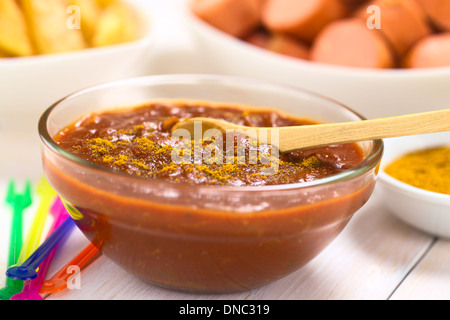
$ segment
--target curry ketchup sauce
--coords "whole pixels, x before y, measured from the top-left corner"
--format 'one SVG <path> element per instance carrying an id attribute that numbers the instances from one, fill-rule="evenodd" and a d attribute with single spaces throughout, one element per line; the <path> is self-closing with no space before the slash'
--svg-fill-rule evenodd
<path id="1" fill-rule="evenodd" d="M 70 153 L 89 162 L 93 166 L 82 166 L 69 159 L 57 163 L 49 156 L 43 160 L 44 170 L 49 181 L 68 205 L 72 216 L 81 230 L 107 256 L 125 269 L 151 283 L 173 289 L 197 292 L 232 292 L 257 287 L 278 279 L 298 269 L 315 256 L 339 234 L 353 214 L 369 199 L 374 186 L 374 179 L 368 176 L 351 179 L 329 186 L 313 186 L 301 190 L 299 184 L 334 175 L 358 165 L 364 159 L 358 145 L 351 144 L 303 150 L 279 155 L 278 172 L 272 175 L 258 175 L 262 163 L 229 166 L 182 163 L 170 163 L 168 156 L 176 144 L 170 136 L 172 126 L 182 118 L 206 116 L 251 126 L 270 127 L 292 125 L 311 124 L 311 121 L 290 117 L 274 111 L 249 109 L 227 106 L 153 103 L 133 108 L 88 115 L 64 129 L 55 138 L 56 143 Z M 252 144 L 243 137 L 234 138 L 244 140 L 243 146 L 251 148 Z M 208 145 L 201 145 L 201 153 L 205 153 Z M 267 146 L 257 145 L 258 152 Z"/>

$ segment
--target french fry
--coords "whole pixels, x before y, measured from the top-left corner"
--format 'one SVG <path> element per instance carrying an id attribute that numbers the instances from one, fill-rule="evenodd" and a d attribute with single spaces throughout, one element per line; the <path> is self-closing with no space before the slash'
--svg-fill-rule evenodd
<path id="1" fill-rule="evenodd" d="M 85 39 L 88 44 L 90 44 L 94 35 L 96 31 L 98 20 L 99 20 L 102 8 L 101 8 L 99 3 L 95 0 L 69 0 L 71 5 L 75 5 L 79 7 L 81 11 L 81 29 Z"/>
<path id="2" fill-rule="evenodd" d="M 112 45 L 136 40 L 139 36 L 139 26 L 137 14 L 132 7 L 120 0 L 0 0 L 0 57 L 23 56 L 38 54 L 46 54 L 84 49 L 88 47 L 95 47 Z M 78 18 L 81 28 L 71 26 L 69 20 L 78 14 L 69 12 L 70 4 L 80 8 Z"/>
<path id="3" fill-rule="evenodd" d="M 26 56 L 33 54 L 33 48 L 27 32 L 27 26 L 22 13 L 15 0 L 0 0 L 0 51 L 3 51 L 5 55 Z"/>
<path id="4" fill-rule="evenodd" d="M 72 28 L 68 28 L 68 23 L 69 16 L 66 11 L 69 6 L 68 2 L 64 0 L 19 0 L 29 26 L 32 39 L 38 54 L 46 54 L 76 50 L 86 48 L 86 44 L 80 29 Z"/>
<path id="5" fill-rule="evenodd" d="M 10 57 L 10 55 L 4 51 L 0 50 L 0 58 Z"/>
<path id="6" fill-rule="evenodd" d="M 96 1 L 101 8 L 105 8 L 112 4 L 113 3 L 118 1 L 116 0 L 93 0 Z"/>
<path id="7" fill-rule="evenodd" d="M 113 2 L 104 9 L 98 22 L 96 34 L 94 36 L 92 40 L 92 46 L 97 47 L 111 45 L 132 41 L 138 39 L 138 31 L 139 29 L 137 16 L 131 7 L 124 3 L 120 2 Z"/>

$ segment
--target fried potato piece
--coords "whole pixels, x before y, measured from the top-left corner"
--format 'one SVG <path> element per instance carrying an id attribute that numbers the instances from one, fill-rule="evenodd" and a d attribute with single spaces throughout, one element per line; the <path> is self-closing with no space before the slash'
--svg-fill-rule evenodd
<path id="1" fill-rule="evenodd" d="M 113 3 L 118 1 L 116 0 L 93 0 L 96 1 L 99 6 L 103 8 L 105 8 L 112 4 Z"/>
<path id="2" fill-rule="evenodd" d="M 10 57 L 10 55 L 4 51 L 0 50 L 0 58 Z"/>
<path id="3" fill-rule="evenodd" d="M 33 54 L 33 48 L 27 32 L 27 26 L 25 20 L 21 11 L 15 0 L 0 0 L 0 51 L 3 51 L 5 55 L 11 54 L 17 56 L 27 56 Z"/>
<path id="4" fill-rule="evenodd" d="M 86 48 L 86 44 L 80 29 L 72 28 L 68 28 L 68 23 L 69 16 L 66 11 L 69 5 L 68 1 L 60 0 L 20 0 L 21 6 L 27 20 L 32 39 L 38 54 L 46 54 L 70 51 Z"/>
<path id="5" fill-rule="evenodd" d="M 113 2 L 103 10 L 97 25 L 97 31 L 92 40 L 92 46 L 97 47 L 111 45 L 137 40 L 139 31 L 139 27 L 138 18 L 135 11 L 127 4 L 120 2 Z"/>
<path id="6" fill-rule="evenodd" d="M 99 20 L 102 8 L 101 7 L 97 0 L 69 0 L 70 5 L 75 5 L 79 7 L 81 11 L 81 29 L 85 39 L 87 43 L 91 43 L 93 37 L 96 32 L 98 20 Z"/>

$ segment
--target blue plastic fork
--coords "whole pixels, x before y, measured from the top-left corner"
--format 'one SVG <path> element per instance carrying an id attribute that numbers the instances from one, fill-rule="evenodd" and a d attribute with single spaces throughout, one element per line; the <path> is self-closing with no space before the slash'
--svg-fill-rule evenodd
<path id="1" fill-rule="evenodd" d="M 53 257 L 57 248 L 57 246 L 45 259 L 40 265 L 37 273 L 38 275 L 35 279 L 27 281 L 24 283 L 22 292 L 16 294 L 11 297 L 11 300 L 42 300 L 42 297 L 39 293 L 41 287 L 44 280 L 50 264 Z M 49 235 L 69 216 L 66 210 L 59 197 L 57 197 L 50 209 L 50 214 L 53 216 L 54 220 L 49 232 Z"/>
<path id="2" fill-rule="evenodd" d="M 31 254 L 22 264 L 17 266 L 13 266 L 7 269 L 6 274 L 9 277 L 16 280 L 30 280 L 36 278 L 37 274 L 36 270 L 45 258 L 52 252 L 54 248 L 62 242 L 70 233 L 70 231 L 75 225 L 74 221 L 69 217 L 66 217 L 65 219 L 53 233 L 40 245 L 38 249 Z"/>

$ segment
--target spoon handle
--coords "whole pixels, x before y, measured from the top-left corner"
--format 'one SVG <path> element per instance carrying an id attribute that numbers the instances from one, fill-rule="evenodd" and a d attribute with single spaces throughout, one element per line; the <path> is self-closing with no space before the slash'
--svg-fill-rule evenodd
<path id="1" fill-rule="evenodd" d="M 420 134 L 439 132 L 450 130 L 450 109 L 413 114 L 369 120 L 339 123 L 321 124 L 317 125 L 294 127 L 285 127 L 279 128 L 279 149 L 283 152 L 295 150 L 300 146 L 305 148 L 315 146 L 321 146 L 333 144 L 338 144 L 371 140 Z"/>

